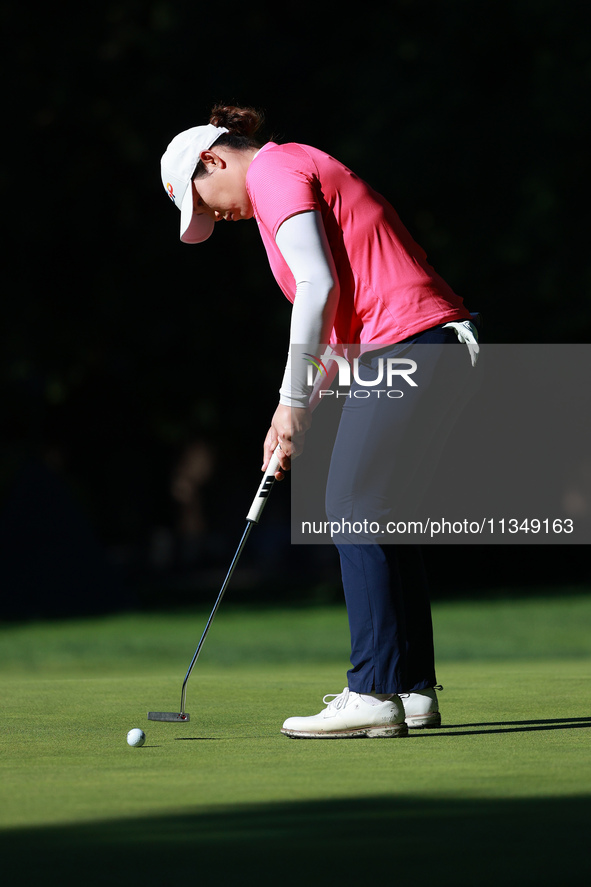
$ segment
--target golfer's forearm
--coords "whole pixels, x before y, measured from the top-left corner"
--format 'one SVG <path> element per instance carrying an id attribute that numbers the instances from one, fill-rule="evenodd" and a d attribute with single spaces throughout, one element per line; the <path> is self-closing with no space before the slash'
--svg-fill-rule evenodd
<path id="1" fill-rule="evenodd" d="M 300 351 L 318 356 L 330 338 L 339 297 L 338 279 L 319 212 L 305 212 L 292 217 L 284 222 L 277 233 L 276 242 L 296 280 L 296 293 L 292 311 L 289 354 L 280 392 L 280 403 L 289 406 L 304 407 L 308 405 L 312 388 L 307 379 L 308 363 L 301 358 Z M 293 346 L 298 346 L 298 355 L 293 359 Z"/>

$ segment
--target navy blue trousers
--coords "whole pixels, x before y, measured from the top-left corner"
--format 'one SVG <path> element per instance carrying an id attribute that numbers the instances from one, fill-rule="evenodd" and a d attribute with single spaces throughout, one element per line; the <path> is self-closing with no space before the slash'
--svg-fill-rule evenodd
<path id="1" fill-rule="evenodd" d="M 422 495 L 431 470 L 437 471 L 437 462 L 429 454 L 437 448 L 463 404 L 464 381 L 472 369 L 466 345 L 460 345 L 453 330 L 436 327 L 396 345 L 363 355 L 358 374 L 362 382 L 375 380 L 379 359 L 406 357 L 417 361 L 416 387 L 404 390 L 404 396 L 396 400 L 376 396 L 356 398 L 353 393 L 363 385 L 354 381 L 343 409 L 331 459 L 326 496 L 327 517 L 334 522 L 377 521 L 383 524 L 392 517 L 409 515 L 398 510 Z M 348 686 L 353 692 L 404 693 L 435 686 L 436 682 L 432 621 L 428 584 L 419 545 L 382 544 L 378 536 L 366 536 L 360 543 L 354 535 L 332 534 L 340 557 L 342 578 L 351 636 L 351 668 L 348 673 Z"/>

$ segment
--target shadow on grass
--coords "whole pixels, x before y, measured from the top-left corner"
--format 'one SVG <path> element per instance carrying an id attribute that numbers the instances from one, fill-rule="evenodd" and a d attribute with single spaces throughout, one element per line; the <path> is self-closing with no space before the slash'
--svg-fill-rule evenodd
<path id="1" fill-rule="evenodd" d="M 471 735 L 512 733 L 569 729 L 582 729 L 591 727 L 591 715 L 587 717 L 517 721 L 509 721 L 468 724 L 443 724 L 440 729 L 416 730 L 410 731 L 413 738 L 431 736 L 446 736 L 450 737 Z M 473 728 L 487 728 L 485 729 L 471 729 Z M 446 732 L 451 729 L 455 732 Z"/>
<path id="2" fill-rule="evenodd" d="M 2 869 L 6 884 L 97 885 L 147 887 L 180 883 L 207 885 L 289 885 L 392 883 L 436 884 L 442 887 L 498 887 L 499 883 L 542 886 L 578 880 L 588 867 L 588 828 L 591 797 L 513 799 L 448 799 L 388 797 L 251 805 L 212 811 L 199 809 L 181 814 L 56 827 L 13 829 L 0 835 Z"/>

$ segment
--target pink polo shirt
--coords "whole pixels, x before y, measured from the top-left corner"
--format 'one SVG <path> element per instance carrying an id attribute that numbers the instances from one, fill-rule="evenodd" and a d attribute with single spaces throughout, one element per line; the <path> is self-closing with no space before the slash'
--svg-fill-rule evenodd
<path id="1" fill-rule="evenodd" d="M 462 300 L 430 266 L 422 249 L 411 237 L 392 206 L 380 195 L 341 163 L 325 153 L 310 146 L 292 143 L 281 145 L 269 142 L 260 150 L 248 169 L 246 185 L 274 277 L 287 298 L 293 303 L 295 296 L 295 280 L 275 242 L 278 229 L 287 218 L 301 212 L 317 210 L 321 212 L 339 279 L 340 297 L 330 344 L 393 344 L 430 327 L 455 320 L 469 319 L 470 315 Z"/>

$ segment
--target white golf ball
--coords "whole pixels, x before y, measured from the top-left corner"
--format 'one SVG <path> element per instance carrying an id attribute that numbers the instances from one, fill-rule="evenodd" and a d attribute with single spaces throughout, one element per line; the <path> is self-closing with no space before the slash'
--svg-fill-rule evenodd
<path id="1" fill-rule="evenodd" d="M 146 738 L 144 731 L 139 728 L 132 728 L 127 734 L 127 742 L 129 746 L 136 747 L 140 747 L 144 745 Z"/>

